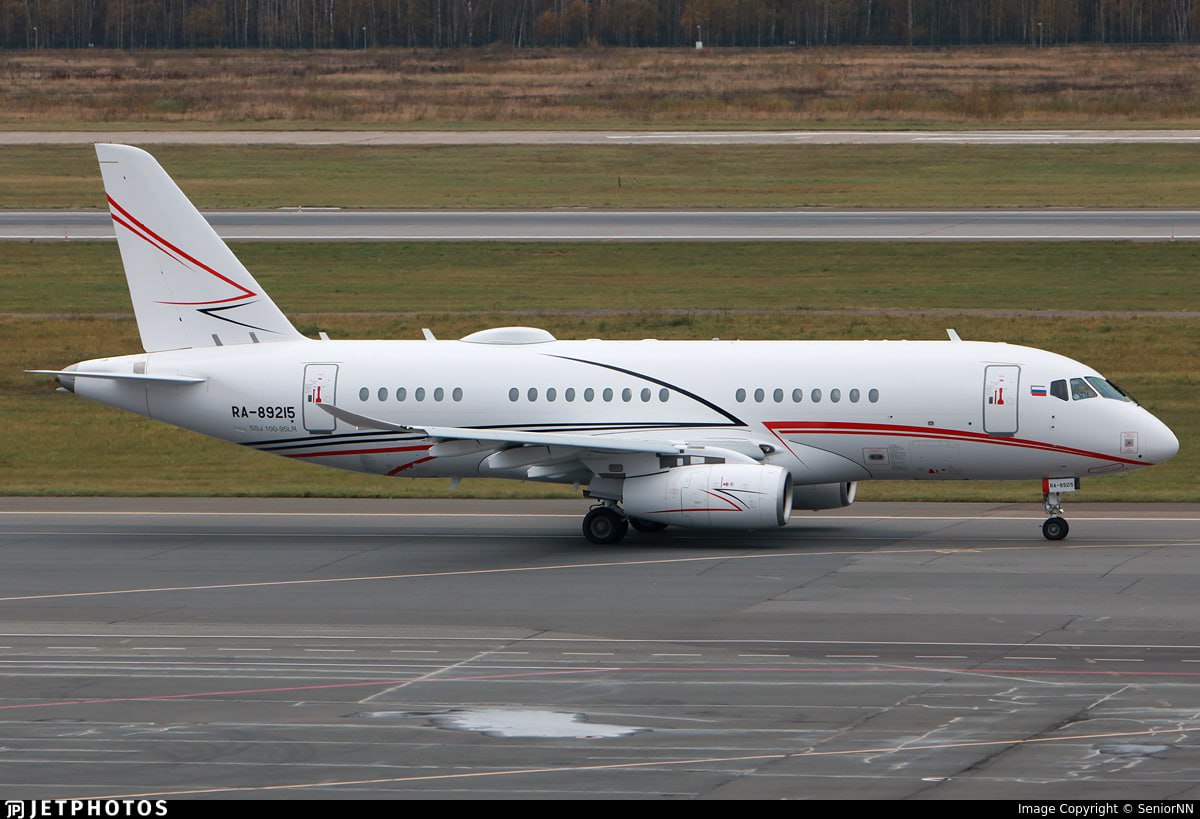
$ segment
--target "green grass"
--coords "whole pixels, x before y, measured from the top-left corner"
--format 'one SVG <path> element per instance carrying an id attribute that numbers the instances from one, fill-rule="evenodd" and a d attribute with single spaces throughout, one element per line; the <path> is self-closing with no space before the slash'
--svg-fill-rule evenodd
<path id="1" fill-rule="evenodd" d="M 522 244 L 241 245 L 236 250 L 306 333 L 326 329 L 335 337 L 416 338 L 427 325 L 445 339 L 496 324 L 526 323 L 545 326 L 561 338 L 939 338 L 952 326 L 968 339 L 1002 340 L 1047 348 L 1084 361 L 1125 385 L 1179 434 L 1183 451 L 1168 464 L 1123 478 L 1087 481 L 1081 500 L 1187 501 L 1200 497 L 1200 369 L 1196 355 L 1200 318 L 1165 315 L 991 315 L 966 308 L 1058 308 L 1117 312 L 1131 308 L 1185 311 L 1200 310 L 1193 246 L 1181 244 L 893 245 L 872 244 L 524 245 Z M 445 494 L 445 481 L 390 480 L 316 468 L 253 452 L 53 392 L 50 380 L 23 375 L 25 368 L 55 367 L 91 357 L 140 351 L 133 318 L 104 317 L 130 311 L 114 246 L 90 244 L 5 245 L 0 260 L 0 300 L 12 310 L 0 317 L 0 415 L 7 423 L 6 445 L 0 453 L 0 494 L 96 494 L 424 496 Z M 862 499 L 1037 500 L 1034 484 L 951 483 L 864 484 Z M 461 494 L 485 496 L 570 495 L 569 491 L 536 485 L 467 480 Z M 829 313 L 803 309 L 848 306 L 882 310 Z M 914 308 L 945 308 L 948 316 L 903 312 Z M 647 309 L 646 305 L 678 306 L 684 313 Z"/>
<path id="2" fill-rule="evenodd" d="M 914 207 L 1191 207 L 1200 202 L 1200 153 L 1191 145 L 994 146 L 990 145 L 617 146 L 349 147 L 235 146 L 157 146 L 152 150 L 188 195 L 202 208 L 309 206 L 388 208 L 535 208 L 584 206 L 601 208 Z M 92 149 L 85 146 L 10 146 L 0 153 L 0 208 L 101 207 L 105 201 Z"/>
<path id="3" fill-rule="evenodd" d="M 1041 243 L 734 243 L 244 243 L 234 250 L 288 315 L 301 314 L 510 311 L 509 323 L 523 323 L 540 313 L 577 312 L 600 320 L 608 310 L 791 310 L 792 333 L 805 332 L 805 310 L 842 308 L 1139 311 L 1200 311 L 1200 244 L 1107 242 Z M 0 311 L 31 313 L 127 313 L 131 310 L 116 243 L 55 243 L 0 244 Z M 670 319 L 698 332 L 718 319 L 675 315 Z"/>

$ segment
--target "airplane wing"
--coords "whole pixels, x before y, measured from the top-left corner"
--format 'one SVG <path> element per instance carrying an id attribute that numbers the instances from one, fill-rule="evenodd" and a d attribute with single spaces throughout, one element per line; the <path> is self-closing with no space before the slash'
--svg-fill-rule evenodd
<path id="1" fill-rule="evenodd" d="M 70 378 L 90 378 L 108 380 L 149 382 L 156 383 L 189 384 L 198 384 L 207 381 L 206 377 L 178 375 L 161 375 L 129 373 L 91 372 L 72 370 L 42 370 L 25 370 L 29 374 L 38 374 L 58 376 Z"/>
<path id="2" fill-rule="evenodd" d="M 323 402 L 320 407 L 329 414 L 358 428 L 423 433 L 429 437 L 451 441 L 455 440 L 493 442 L 499 445 L 531 445 L 565 447 L 573 447 L 585 450 L 673 455 L 682 454 L 692 445 L 685 441 L 677 441 L 575 434 L 531 432 L 506 429 L 444 427 L 440 426 L 399 424 L 358 414 Z"/>

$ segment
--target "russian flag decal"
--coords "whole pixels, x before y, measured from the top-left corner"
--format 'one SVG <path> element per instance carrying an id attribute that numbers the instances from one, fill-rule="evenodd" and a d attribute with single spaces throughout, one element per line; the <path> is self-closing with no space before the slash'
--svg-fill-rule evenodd
<path id="1" fill-rule="evenodd" d="M 1047 394 L 1047 388 L 1043 385 L 1031 385 L 1030 390 L 1031 396 L 1040 397 L 1045 397 Z"/>

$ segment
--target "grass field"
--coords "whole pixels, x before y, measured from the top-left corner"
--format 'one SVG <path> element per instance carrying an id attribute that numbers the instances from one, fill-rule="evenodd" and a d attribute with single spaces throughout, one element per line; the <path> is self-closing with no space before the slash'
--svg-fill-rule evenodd
<path id="1" fill-rule="evenodd" d="M 198 206 L 212 208 L 330 206 L 353 208 L 534 208 L 567 207 L 627 208 L 924 207 L 1194 207 L 1200 204 L 1200 154 L 1193 145 L 921 145 L 650 146 L 354 147 L 226 146 L 156 146 L 152 152 Z M 93 150 L 87 146 L 9 146 L 0 152 L 0 208 L 101 207 L 105 201 Z"/>
<path id="2" fill-rule="evenodd" d="M 1200 372 L 1196 352 L 1200 331 L 1200 291 L 1193 273 L 1198 250 L 1189 244 L 835 244 L 503 245 L 466 244 L 240 245 L 236 251 L 304 331 L 326 330 L 336 337 L 416 338 L 428 326 L 445 339 L 496 324 L 538 324 L 562 338 L 939 338 L 952 326 L 965 338 L 1007 341 L 1045 347 L 1085 361 L 1124 385 L 1178 433 L 1182 453 L 1165 466 L 1119 479 L 1087 481 L 1083 500 L 1194 500 L 1200 492 Z M 0 261 L 0 301 L 10 309 L 0 317 L 0 414 L 10 425 L 0 463 L 0 494 L 433 495 L 446 493 L 445 483 L 373 478 L 294 464 L 54 393 L 51 381 L 22 374 L 25 368 L 60 366 L 93 356 L 139 352 L 137 335 L 129 307 L 114 245 L 90 244 L 5 245 Z M 864 485 L 862 498 L 1037 500 L 1037 486 L 981 483 L 895 484 Z M 466 481 L 463 495 L 544 495 L 558 490 L 524 484 Z M 1029 310 L 1028 316 L 993 315 L 980 308 Z M 1119 314 L 1130 309 L 1186 312 L 1190 315 Z M 857 309 L 846 314 L 821 311 L 848 305 Z M 927 308 L 951 310 L 950 315 L 926 315 Z M 646 304 L 666 305 L 671 311 L 645 309 Z M 1131 304 L 1130 283 L 1141 296 Z"/>
<path id="3" fill-rule="evenodd" d="M 237 50 L 120 52 L 103 50 L 16 52 L 0 55 L 0 127 L 38 129 L 247 127 L 260 128 L 687 128 L 1115 127 L 1193 127 L 1200 122 L 1200 76 L 1196 71 L 1198 46 L 1138 47 L 1091 45 L 1060 47 L 705 49 L 519 49 L 300 51 Z"/>
<path id="4" fill-rule="evenodd" d="M 663 316 L 674 310 L 737 309 L 793 311 L 793 320 L 804 322 L 804 310 L 845 308 L 1064 311 L 1199 311 L 1200 303 L 1200 243 L 1066 242 L 1009 243 L 735 242 L 705 243 L 254 243 L 236 244 L 235 251 L 290 316 L 299 313 L 509 313 L 508 320 L 541 313 L 603 321 L 605 311 L 642 311 L 652 304 Z M 6 243 L 0 246 L 0 311 L 31 313 L 111 313 L 131 310 L 115 241 L 79 243 Z"/>

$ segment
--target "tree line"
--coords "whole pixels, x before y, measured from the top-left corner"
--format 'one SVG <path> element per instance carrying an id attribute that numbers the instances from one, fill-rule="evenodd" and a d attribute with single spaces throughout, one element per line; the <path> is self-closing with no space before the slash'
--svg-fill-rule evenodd
<path id="1" fill-rule="evenodd" d="M 699 38 L 714 46 L 849 45 L 859 44 L 933 46 L 996 44 L 1060 45 L 1074 43 L 1193 43 L 1200 28 L 1196 0 L 0 0 L 0 46 L 6 49 L 78 48 L 157 49 L 221 47 L 229 48 L 346 49 L 386 47 L 541 46 L 684 46 Z"/>

